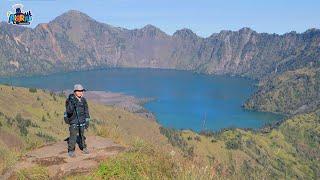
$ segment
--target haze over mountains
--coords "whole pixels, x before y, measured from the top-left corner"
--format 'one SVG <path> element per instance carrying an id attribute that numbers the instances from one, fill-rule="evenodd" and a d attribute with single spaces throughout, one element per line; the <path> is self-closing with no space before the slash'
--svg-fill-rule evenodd
<path id="1" fill-rule="evenodd" d="M 293 32 L 282 35 L 262 33 L 258 33 L 248 28 L 243 28 L 238 31 L 222 31 L 205 38 L 200 37 L 188 29 L 177 30 L 172 36 L 165 33 L 156 27 L 148 25 L 140 29 L 130 30 L 100 23 L 80 12 L 72 10 L 63 14 L 47 24 L 40 24 L 34 29 L 10 25 L 5 22 L 0 23 L 0 44 L 0 75 L 18 75 L 47 74 L 55 72 L 81 70 L 110 67 L 141 67 L 164 68 L 190 70 L 210 74 L 224 74 L 246 76 L 251 78 L 264 79 L 269 79 L 288 71 L 295 71 L 301 68 L 315 68 L 314 72 L 318 72 L 320 52 L 320 29 L 311 29 L 301 34 Z M 268 111 L 276 111 L 271 108 L 261 108 L 264 100 L 253 100 L 247 104 L 248 108 L 258 109 Z M 309 102 L 301 101 L 298 96 L 297 104 L 290 111 L 284 110 L 278 111 L 295 114 L 299 108 Z M 257 97 L 271 91 L 271 88 L 258 91 Z M 316 91 L 309 100 L 319 99 L 320 95 Z M 287 101 L 276 105 L 281 106 L 285 105 Z M 304 106 L 303 111 L 309 108 Z"/>

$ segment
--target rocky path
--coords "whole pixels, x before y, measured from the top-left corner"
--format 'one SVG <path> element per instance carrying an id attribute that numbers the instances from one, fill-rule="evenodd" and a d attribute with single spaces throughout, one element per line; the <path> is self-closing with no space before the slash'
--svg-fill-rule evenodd
<path id="1" fill-rule="evenodd" d="M 28 153 L 9 171 L 2 177 L 0 179 L 16 179 L 15 174 L 19 170 L 37 165 L 48 167 L 48 172 L 51 179 L 60 179 L 63 177 L 74 174 L 81 174 L 86 173 L 93 169 L 98 167 L 100 161 L 104 160 L 111 156 L 113 156 L 125 150 L 123 146 L 116 144 L 109 139 L 104 138 L 96 136 L 88 136 L 87 139 L 87 143 L 90 154 L 83 154 L 77 146 L 76 153 L 76 157 L 70 158 L 67 154 L 67 145 L 65 141 L 59 142 L 41 147 Z"/>

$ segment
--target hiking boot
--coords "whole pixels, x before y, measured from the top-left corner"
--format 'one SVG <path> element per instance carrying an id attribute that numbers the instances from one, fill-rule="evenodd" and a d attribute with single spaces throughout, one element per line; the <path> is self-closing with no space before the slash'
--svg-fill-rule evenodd
<path id="1" fill-rule="evenodd" d="M 82 154 L 89 154 L 89 150 L 86 148 L 84 148 L 82 152 L 84 153 Z"/>
<path id="2" fill-rule="evenodd" d="M 69 151 L 68 153 L 69 157 L 75 157 L 75 155 L 74 151 Z"/>

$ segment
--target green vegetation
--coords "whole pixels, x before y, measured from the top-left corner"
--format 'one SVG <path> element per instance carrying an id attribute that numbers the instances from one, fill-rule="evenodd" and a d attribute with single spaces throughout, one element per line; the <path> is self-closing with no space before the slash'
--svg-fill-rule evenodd
<path id="1" fill-rule="evenodd" d="M 286 71 L 285 73 L 278 75 L 274 77 L 269 77 L 261 81 L 259 89 L 245 104 L 245 107 L 249 109 L 289 114 L 289 115 L 313 111 L 320 106 L 320 69 L 310 68 L 303 68 L 292 71 Z"/>
<path id="2" fill-rule="evenodd" d="M 181 136 L 187 141 L 189 145 L 194 147 L 194 153 L 196 158 L 206 160 L 216 174 L 229 177 L 245 177 L 247 179 L 259 177 L 263 179 L 281 179 L 283 178 L 316 179 L 320 177 L 320 166 L 319 162 L 320 154 L 320 117 L 318 112 L 294 116 L 287 120 L 278 127 L 266 133 L 258 131 L 256 132 L 248 130 L 236 129 L 225 130 L 218 133 L 208 133 L 201 135 L 201 142 L 193 139 L 199 135 L 191 131 L 182 131 Z"/>
<path id="3" fill-rule="evenodd" d="M 194 147 L 193 146 L 189 146 L 186 140 L 181 137 L 181 132 L 172 128 L 166 128 L 160 127 L 160 132 L 167 137 L 169 141 L 172 145 L 181 149 L 184 154 L 184 156 L 188 157 L 192 157 L 193 155 L 193 151 Z"/>
<path id="4" fill-rule="evenodd" d="M 161 132 L 167 136 L 169 141 L 175 146 L 181 148 L 183 153 L 186 147 L 193 147 L 194 151 L 188 158 L 183 161 L 172 156 L 159 156 L 158 152 L 162 152 L 147 144 L 138 146 L 134 146 L 131 150 L 123 154 L 103 163 L 100 167 L 92 176 L 96 178 L 109 179 L 126 178 L 131 177 L 138 179 L 195 179 L 226 178 L 235 179 L 242 177 L 245 179 L 281 179 L 285 178 L 294 179 L 316 179 L 320 176 L 319 172 L 320 168 L 318 161 L 320 157 L 320 140 L 320 115 L 316 112 L 293 117 L 269 132 L 265 132 L 237 129 L 226 129 L 217 133 L 209 132 L 198 134 L 188 130 L 179 131 L 171 129 L 161 128 Z M 160 162 L 165 166 L 162 168 L 155 168 Z M 169 170 L 164 167 L 172 167 Z"/>
<path id="5" fill-rule="evenodd" d="M 213 177 L 211 170 L 208 166 L 199 164 L 193 164 L 197 162 L 192 161 L 188 158 L 180 158 L 174 151 L 168 152 L 156 146 L 147 143 L 141 140 L 137 139 L 136 141 L 128 151 L 120 155 L 106 161 L 101 164 L 99 168 L 86 178 L 91 179 L 153 179 L 157 180 L 168 179 L 212 179 Z M 219 178 L 223 177 L 217 176 Z"/>
<path id="6" fill-rule="evenodd" d="M 0 163 L 1 161 L 0 166 L 0 172 L 4 172 L 14 165 L 18 160 L 19 153 L 15 151 L 13 151 L 8 147 L 3 144 L 5 143 L 0 142 Z"/>
<path id="7" fill-rule="evenodd" d="M 37 89 L 35 88 L 29 88 L 29 92 L 34 93 L 38 92 L 37 91 Z"/>
<path id="8" fill-rule="evenodd" d="M 128 112 L 108 106 L 101 105 L 89 102 L 92 118 L 89 134 L 106 137 L 126 146 L 129 150 L 107 160 L 101 163 L 99 167 L 88 174 L 69 177 L 66 179 L 124 179 L 128 178 L 145 179 L 236 179 L 240 177 L 247 179 L 316 179 L 320 177 L 320 166 L 319 162 L 320 156 L 320 111 L 316 111 L 306 114 L 297 115 L 272 128 L 267 126 L 260 131 L 237 129 L 226 129 L 216 133 L 212 132 L 202 132 L 198 134 L 189 130 L 178 131 L 178 130 L 162 128 L 157 123 Z M 46 91 L 31 92 L 24 88 L 4 86 L 0 86 L 0 170 L 2 174 L 11 167 L 28 151 L 48 143 L 62 140 L 68 135 L 67 126 L 63 121 L 64 104 L 65 98 Z M 35 167 L 27 169 L 22 169 L 15 177 L 22 179 L 31 179 L 35 178 L 46 179 L 48 174 L 45 167 Z"/>
<path id="9" fill-rule="evenodd" d="M 168 154 L 163 154 L 163 152 L 154 147 L 152 144 L 147 144 L 140 140 L 138 140 L 133 146 L 130 150 L 118 156 L 106 161 L 100 165 L 99 169 L 94 173 L 93 177 L 97 178 L 98 177 L 104 179 L 172 179 L 176 178 L 177 167 L 173 158 Z"/>
<path id="10" fill-rule="evenodd" d="M 37 166 L 34 167 L 20 170 L 17 175 L 17 179 L 22 180 L 29 180 L 33 179 L 42 180 L 49 180 L 49 176 L 48 171 L 45 167 Z"/>

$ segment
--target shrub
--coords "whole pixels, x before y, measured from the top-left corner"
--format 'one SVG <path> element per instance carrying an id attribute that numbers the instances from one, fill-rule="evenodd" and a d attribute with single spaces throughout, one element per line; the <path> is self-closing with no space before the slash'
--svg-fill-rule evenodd
<path id="1" fill-rule="evenodd" d="M 37 136 L 44 139 L 46 142 L 54 142 L 57 140 L 52 136 L 47 134 L 42 132 L 43 131 L 40 131 L 36 133 Z"/>
<path id="2" fill-rule="evenodd" d="M 11 118 L 6 116 L 5 119 L 6 117 L 6 124 L 11 127 L 12 127 L 13 124 L 15 120 Z"/>
<path id="3" fill-rule="evenodd" d="M 160 127 L 160 133 L 166 136 L 171 144 L 178 147 L 183 151 L 185 156 L 190 157 L 194 156 L 193 155 L 193 147 L 190 147 L 187 142 L 187 141 L 182 138 L 180 133 L 179 131 L 172 128 L 168 128 Z"/>
<path id="4" fill-rule="evenodd" d="M 37 89 L 35 88 L 29 88 L 29 92 L 34 93 L 38 92 L 37 91 Z"/>
<path id="5" fill-rule="evenodd" d="M 201 140 L 200 136 L 197 136 L 194 138 L 195 140 L 200 142 Z"/>
<path id="6" fill-rule="evenodd" d="M 42 121 L 45 122 L 46 120 L 46 119 L 43 115 L 42 117 Z"/>
<path id="7" fill-rule="evenodd" d="M 31 121 L 32 120 L 27 119 L 23 119 L 21 115 L 22 114 L 17 114 L 15 118 L 15 120 L 16 120 L 18 124 L 17 125 L 20 131 L 20 134 L 24 136 L 26 136 L 28 134 L 28 130 L 27 128 L 32 124 Z"/>
<path id="8" fill-rule="evenodd" d="M 211 139 L 211 143 L 216 143 L 218 141 L 215 139 Z"/>
<path id="9" fill-rule="evenodd" d="M 40 127 L 37 123 L 33 122 L 31 122 L 31 127 L 35 127 L 36 128 Z"/>
<path id="10" fill-rule="evenodd" d="M 229 149 L 239 149 L 241 144 L 240 143 L 236 138 L 233 138 L 225 142 L 226 148 Z"/>
<path id="11" fill-rule="evenodd" d="M 213 131 L 209 130 L 203 130 L 199 132 L 199 134 L 207 137 L 213 137 L 217 135 L 217 133 Z"/>

